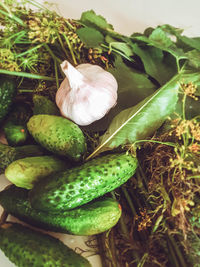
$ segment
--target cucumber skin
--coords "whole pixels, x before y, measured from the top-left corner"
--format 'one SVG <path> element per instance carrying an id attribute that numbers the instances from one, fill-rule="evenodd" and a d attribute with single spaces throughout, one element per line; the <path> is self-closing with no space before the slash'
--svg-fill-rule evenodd
<path id="1" fill-rule="evenodd" d="M 10 78 L 0 76 L 0 122 L 3 120 L 9 111 L 15 96 L 16 92 L 16 85 L 14 80 Z"/>
<path id="2" fill-rule="evenodd" d="M 56 115 L 60 115 L 59 109 L 58 108 L 56 104 L 45 96 L 35 94 L 34 96 L 33 94 L 33 113 L 34 115 L 43 114 Z"/>
<path id="3" fill-rule="evenodd" d="M 136 158 L 126 153 L 115 153 L 96 158 L 93 159 L 77 167 L 61 172 L 56 173 L 53 177 L 46 177 L 34 185 L 33 189 L 30 190 L 29 195 L 31 205 L 36 209 L 46 211 L 54 211 L 69 210 L 78 207 L 115 189 L 125 183 L 135 172 L 138 162 Z"/>
<path id="4" fill-rule="evenodd" d="M 28 145 L 16 147 L 14 147 L 4 144 L 0 143 L 0 174 L 4 173 L 6 167 L 14 161 L 18 159 L 27 157 L 32 156 L 40 156 L 45 154 L 46 153 L 47 155 L 47 152 L 41 147 L 37 145 Z"/>
<path id="5" fill-rule="evenodd" d="M 37 115 L 33 115 L 29 120 L 27 124 L 28 130 L 37 143 L 38 143 L 44 147 L 48 150 L 56 154 L 60 155 L 65 156 L 74 161 L 81 161 L 86 151 L 86 140 L 84 135 L 81 129 L 76 124 L 69 120 L 60 116 L 44 114 L 39 114 Z"/>
<path id="6" fill-rule="evenodd" d="M 22 221 L 27 223 L 33 226 L 46 230 L 63 233 L 75 235 L 79 235 L 86 236 L 99 234 L 108 230 L 115 226 L 121 216 L 121 207 L 117 201 L 111 198 L 107 198 L 99 199 L 84 205 L 79 208 L 74 209 L 70 211 L 66 211 L 59 214 L 38 211 L 32 208 L 29 201 L 28 196 L 28 190 L 11 185 L 10 187 L 0 192 L 0 203 L 6 212 L 17 218 Z"/>
<path id="7" fill-rule="evenodd" d="M 9 259 L 12 262 L 17 266 L 22 267 L 27 267 L 29 266 L 36 267 L 92 267 L 88 260 L 75 252 L 58 239 L 51 236 L 29 228 L 22 225 L 18 223 L 10 223 L 3 225 L 0 229 L 0 248 Z"/>
<path id="8" fill-rule="evenodd" d="M 69 163 L 66 162 L 54 156 L 37 156 L 33 157 L 27 157 L 13 161 L 5 170 L 5 177 L 12 183 L 19 187 L 29 189 L 33 188 L 34 183 L 46 176 L 56 172 L 57 171 L 65 170 L 69 167 Z"/>

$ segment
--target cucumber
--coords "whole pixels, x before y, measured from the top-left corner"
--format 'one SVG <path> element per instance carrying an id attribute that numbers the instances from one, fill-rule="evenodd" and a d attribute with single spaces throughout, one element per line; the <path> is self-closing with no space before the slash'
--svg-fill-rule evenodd
<path id="1" fill-rule="evenodd" d="M 26 124 L 27 124 L 28 119 L 32 116 L 32 111 L 29 105 L 28 104 L 19 102 L 20 103 L 15 103 L 11 106 L 11 110 L 8 114 L 6 121 L 3 127 L 3 130 L 7 141 L 9 145 L 13 146 L 22 145 L 26 142 L 29 136 Z"/>
<path id="2" fill-rule="evenodd" d="M 33 115 L 30 119 L 27 124 L 28 130 L 35 140 L 38 143 L 44 147 L 48 150 L 56 154 L 65 156 L 74 161 L 78 161 L 81 160 L 86 151 L 86 140 L 84 135 L 80 128 L 76 124 L 69 120 L 60 116 L 51 115 L 45 114 L 40 114 L 38 115 Z"/>
<path id="3" fill-rule="evenodd" d="M 9 111 L 12 104 L 15 96 L 16 94 L 16 85 L 14 80 L 5 76 L 6 77 L 0 76 L 0 122 L 3 121 L 3 120 Z"/>
<path id="4" fill-rule="evenodd" d="M 4 144 L 0 143 L 0 174 L 4 173 L 6 167 L 14 161 L 18 159 L 27 157 L 32 156 L 40 156 L 48 153 L 41 147 L 37 145 L 27 145 L 19 147 L 14 147 Z"/>
<path id="5" fill-rule="evenodd" d="M 51 176 L 46 177 L 34 185 L 33 189 L 31 189 L 29 195 L 32 206 L 36 209 L 46 211 L 58 211 L 69 210 L 78 207 L 115 189 L 127 181 L 134 174 L 137 167 L 137 159 L 129 154 L 123 153 L 117 153 L 115 154 L 110 154 L 95 158 L 81 165 L 62 172 L 59 172 Z"/>
<path id="6" fill-rule="evenodd" d="M 11 122 L 7 122 L 4 126 L 3 128 L 5 136 L 6 139 L 8 144 L 12 146 L 23 145 L 26 141 L 28 137 L 28 132 L 25 126 L 23 125 L 18 125 L 14 124 Z"/>
<path id="7" fill-rule="evenodd" d="M 58 171 L 65 170 L 69 167 L 69 163 L 58 158 L 54 156 L 37 156 L 35 157 L 28 157 L 20 159 L 17 160 L 11 163 L 5 170 L 5 177 L 12 183 L 19 187 L 25 188 L 27 189 L 31 189 L 36 182 L 46 176 L 56 172 Z"/>
<path id="8" fill-rule="evenodd" d="M 33 113 L 34 115 L 43 114 L 56 115 L 60 115 L 60 112 L 55 103 L 50 100 L 45 96 L 35 94 L 34 96 L 33 94 Z"/>
<path id="9" fill-rule="evenodd" d="M 18 223 L 6 223 L 0 227 L 0 248 L 9 259 L 12 262 L 17 266 L 22 267 L 82 267 L 91 267 L 91 265 L 87 259 L 77 253 L 67 246 L 57 238 L 29 228 Z"/>
<path id="10" fill-rule="evenodd" d="M 41 228 L 45 230 L 76 235 L 80 235 L 84 236 L 95 235 L 106 231 L 116 225 L 121 215 L 121 207 L 117 201 L 111 198 L 106 197 L 97 199 L 78 208 L 60 213 L 54 214 L 55 213 L 37 211 L 31 207 L 28 197 L 29 190 L 24 189 L 16 187 L 15 185 L 11 185 L 10 187 L 5 189 L 0 192 L 0 203 L 6 212 L 17 218 L 22 221 L 27 223 L 33 226 Z"/>

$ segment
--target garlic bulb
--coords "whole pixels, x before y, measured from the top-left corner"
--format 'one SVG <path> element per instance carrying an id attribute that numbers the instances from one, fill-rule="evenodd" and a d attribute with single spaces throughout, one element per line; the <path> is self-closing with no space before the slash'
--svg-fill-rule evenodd
<path id="1" fill-rule="evenodd" d="M 91 124 L 91 123 L 104 117 L 107 112 L 116 104 L 117 100 L 117 93 L 118 85 L 116 80 L 112 74 L 106 71 L 99 66 L 87 63 L 78 65 L 75 69 L 69 62 L 65 60 L 61 65 L 61 67 L 66 77 L 61 84 L 56 94 L 56 103 L 60 111 L 62 116 L 69 118 L 77 124 L 82 126 Z"/>

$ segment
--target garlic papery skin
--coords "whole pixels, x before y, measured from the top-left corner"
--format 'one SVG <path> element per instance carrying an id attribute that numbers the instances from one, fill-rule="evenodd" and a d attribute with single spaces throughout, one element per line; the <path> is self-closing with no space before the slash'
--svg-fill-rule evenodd
<path id="1" fill-rule="evenodd" d="M 105 70 L 101 67 L 97 65 L 93 65 L 88 63 L 84 64 L 81 64 L 76 67 L 72 66 L 69 62 L 65 60 L 61 65 L 62 70 L 66 76 L 66 78 L 62 82 L 56 94 L 56 103 L 60 111 L 62 116 L 68 118 L 77 124 L 81 126 L 85 126 L 90 124 L 97 120 L 103 118 L 110 109 L 116 105 L 117 101 L 117 92 L 118 86 L 117 82 L 115 78 L 112 74 Z"/>

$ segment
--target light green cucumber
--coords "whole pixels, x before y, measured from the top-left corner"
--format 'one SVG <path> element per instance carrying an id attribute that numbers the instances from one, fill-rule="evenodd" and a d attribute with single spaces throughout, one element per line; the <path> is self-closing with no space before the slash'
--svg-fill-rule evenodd
<path id="1" fill-rule="evenodd" d="M 40 115 L 35 115 L 31 117 L 27 124 L 28 130 L 35 140 L 38 143 L 53 153 L 65 156 L 72 160 L 77 161 L 81 160 L 86 151 L 86 140 L 84 135 L 78 125 L 67 119 L 60 116 L 51 115 L 45 114 L 38 114 Z"/>
<path id="2" fill-rule="evenodd" d="M 47 234 L 29 228 L 18 223 L 6 223 L 0 227 L 0 248 L 9 259 L 12 262 L 17 266 L 22 267 L 91 267 L 90 262 L 85 258 L 67 246 L 61 241 L 59 239 Z"/>
<path id="3" fill-rule="evenodd" d="M 69 210 L 82 205 L 111 191 L 120 186 L 133 176 L 137 167 L 137 159 L 129 154 L 123 153 L 117 153 L 115 154 L 110 154 L 93 159 L 79 166 L 46 177 L 38 182 L 30 191 L 29 195 L 32 206 L 36 209 L 46 211 L 58 211 Z"/>
<path id="4" fill-rule="evenodd" d="M 54 214 L 55 213 L 38 211 L 31 207 L 28 197 L 28 190 L 11 185 L 10 187 L 5 189 L 0 192 L 0 204 L 4 209 L 8 213 L 14 216 L 20 220 L 25 222 L 31 225 L 45 230 L 76 235 L 95 235 L 106 231 L 116 225 L 121 215 L 121 207 L 117 201 L 109 197 L 99 198 L 82 206 L 69 211 L 62 212 Z"/>
<path id="5" fill-rule="evenodd" d="M 42 147 L 37 145 L 26 145 L 22 146 L 14 147 L 4 144 L 0 143 L 0 174 L 4 173 L 6 167 L 14 161 L 18 159 L 33 156 L 31 157 L 36 156 L 47 155 L 47 151 Z"/>
<path id="6" fill-rule="evenodd" d="M 28 157 L 20 159 L 14 161 L 10 164 L 8 166 L 5 170 L 5 175 L 8 180 L 12 183 L 19 187 L 25 188 L 27 189 L 31 189 L 36 182 L 44 177 L 49 175 L 58 171 L 65 170 L 69 167 L 69 163 L 54 156 L 40 156 L 36 157 Z"/>

